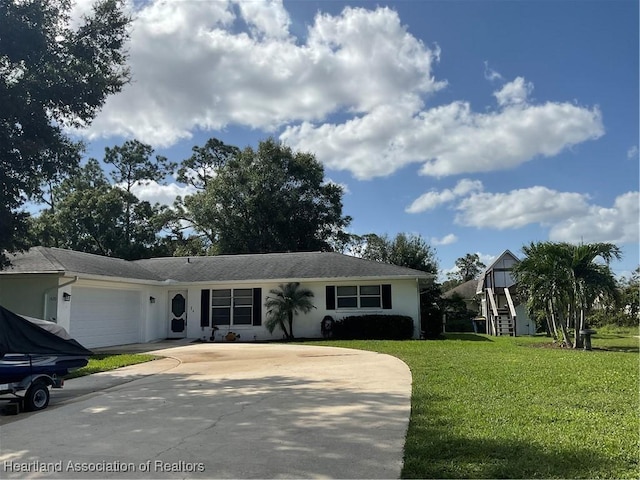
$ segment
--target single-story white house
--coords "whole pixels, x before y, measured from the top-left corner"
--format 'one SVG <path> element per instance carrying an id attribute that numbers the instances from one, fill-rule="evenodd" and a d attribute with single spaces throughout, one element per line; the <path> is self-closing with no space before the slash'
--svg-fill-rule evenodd
<path id="1" fill-rule="evenodd" d="M 272 335 L 265 327 L 266 313 L 264 305 L 269 292 L 283 283 L 297 282 L 313 292 L 315 308 L 310 313 L 297 316 L 294 322 L 295 337 L 321 337 L 321 321 L 326 315 L 338 320 L 346 316 L 368 314 L 393 314 L 409 316 L 414 319 L 414 338 L 420 338 L 419 280 L 430 277 L 427 273 L 399 266 L 371 261 L 331 252 L 282 253 L 158 258 L 130 261 L 56 248 L 34 247 L 11 258 L 11 265 L 0 272 L 0 305 L 16 313 L 57 322 L 82 344 L 90 348 L 144 342 L 167 338 L 211 338 L 213 325 L 217 326 L 215 340 L 222 340 L 230 331 L 240 336 L 240 341 L 256 341 L 282 338 L 282 332 L 275 330 Z"/>
<path id="2" fill-rule="evenodd" d="M 481 295 L 481 313 L 486 322 L 486 332 L 491 335 L 499 336 L 504 335 L 516 336 L 525 335 L 532 335 L 536 333 L 536 323 L 529 318 L 525 304 L 518 301 L 516 294 L 516 283 L 512 273 L 513 267 L 521 261 L 510 250 L 505 250 L 482 274 L 477 283 L 476 294 Z"/>

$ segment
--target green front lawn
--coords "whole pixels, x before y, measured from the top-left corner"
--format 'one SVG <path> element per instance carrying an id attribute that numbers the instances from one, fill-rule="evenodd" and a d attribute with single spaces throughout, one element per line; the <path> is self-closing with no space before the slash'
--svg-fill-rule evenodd
<path id="1" fill-rule="evenodd" d="M 360 341 L 322 342 L 326 345 L 372 350 L 401 358 L 411 369 L 413 378 L 412 411 L 405 449 L 404 478 L 639 478 L 639 422 L 638 415 L 639 385 L 638 338 L 615 334 L 596 336 L 593 340 L 594 351 L 588 352 L 546 347 L 550 340 L 543 337 L 493 337 L 470 334 L 448 334 L 446 340 L 422 341 Z"/>
<path id="2" fill-rule="evenodd" d="M 150 361 L 159 357 L 146 354 L 101 354 L 91 356 L 86 366 L 71 372 L 64 379 L 69 379 L 83 376 L 104 371 L 112 370 L 126 366 Z"/>

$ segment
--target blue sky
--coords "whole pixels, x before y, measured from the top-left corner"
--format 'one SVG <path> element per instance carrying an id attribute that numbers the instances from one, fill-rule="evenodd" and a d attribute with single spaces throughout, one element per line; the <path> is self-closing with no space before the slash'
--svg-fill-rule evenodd
<path id="1" fill-rule="evenodd" d="M 612 265 L 617 275 L 628 275 L 638 264 L 639 199 L 638 118 L 638 1 L 398 1 L 394 2 L 166 0 L 132 4 L 133 28 L 129 49 L 133 83 L 109 100 L 90 128 L 79 133 L 89 144 L 88 154 L 101 159 L 104 148 L 136 137 L 176 162 L 189 156 L 192 145 L 202 145 L 210 136 L 244 148 L 272 135 L 298 150 L 312 151 L 325 166 L 326 178 L 345 186 L 344 213 L 353 217 L 350 232 L 394 235 L 399 232 L 419 234 L 435 247 L 443 275 L 453 268 L 456 258 L 475 252 L 488 264 L 506 248 L 519 255 L 522 244 L 542 240 L 579 242 L 610 241 L 622 246 L 625 258 Z M 169 179 L 171 184 L 139 187 L 139 197 L 164 201 L 189 191 Z M 78 2 L 76 16 L 87 10 L 90 1 Z"/>

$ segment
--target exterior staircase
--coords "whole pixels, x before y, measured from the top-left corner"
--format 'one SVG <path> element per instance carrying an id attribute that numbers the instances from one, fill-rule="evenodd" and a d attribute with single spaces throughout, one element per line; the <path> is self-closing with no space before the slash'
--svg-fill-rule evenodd
<path id="1" fill-rule="evenodd" d="M 502 309 L 498 310 L 498 316 L 494 317 L 495 333 L 496 336 L 515 336 L 515 323 L 513 318 L 507 310 L 502 311 Z"/>

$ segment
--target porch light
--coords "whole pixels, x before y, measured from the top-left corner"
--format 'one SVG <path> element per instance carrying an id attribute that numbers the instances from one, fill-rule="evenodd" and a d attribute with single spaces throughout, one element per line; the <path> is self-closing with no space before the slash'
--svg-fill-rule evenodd
<path id="1" fill-rule="evenodd" d="M 65 292 L 63 292 L 63 300 L 68 302 L 69 301 L 71 300 L 71 295 L 69 293 Z"/>
<path id="2" fill-rule="evenodd" d="M 149 297 L 149 301 L 152 305 L 153 304 L 156 302 L 156 298 L 152 296 Z"/>

